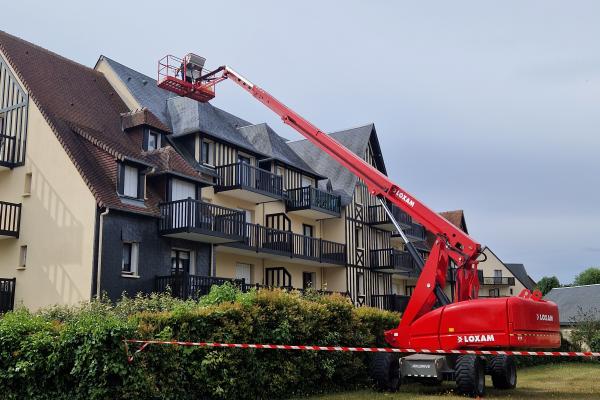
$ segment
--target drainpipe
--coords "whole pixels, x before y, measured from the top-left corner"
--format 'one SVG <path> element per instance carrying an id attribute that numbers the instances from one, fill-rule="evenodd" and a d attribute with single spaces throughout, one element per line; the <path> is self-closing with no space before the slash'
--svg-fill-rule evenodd
<path id="1" fill-rule="evenodd" d="M 111 210 L 107 207 L 104 212 L 100 214 L 99 228 L 98 251 L 97 263 L 96 290 L 96 296 L 99 300 L 101 296 L 101 276 L 102 262 L 103 240 L 103 223 L 104 217 L 108 215 Z"/>

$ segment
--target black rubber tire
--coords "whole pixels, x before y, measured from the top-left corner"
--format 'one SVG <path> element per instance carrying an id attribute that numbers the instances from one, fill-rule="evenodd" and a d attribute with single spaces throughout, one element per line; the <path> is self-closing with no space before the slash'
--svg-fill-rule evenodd
<path id="1" fill-rule="evenodd" d="M 490 366 L 492 381 L 494 388 L 506 390 L 507 389 L 514 389 L 517 384 L 517 373 L 516 366 L 513 356 L 499 355 L 491 358 L 490 362 Z"/>
<path id="2" fill-rule="evenodd" d="M 455 365 L 455 377 L 458 393 L 463 395 L 475 397 L 485 395 L 485 363 L 480 357 L 473 355 L 465 355 L 457 357 Z"/>
<path id="3" fill-rule="evenodd" d="M 397 354 L 389 353 L 374 353 L 371 358 L 370 375 L 375 383 L 377 389 L 381 391 L 388 391 L 393 392 L 398 390 L 401 384 L 399 361 L 399 357 Z"/>

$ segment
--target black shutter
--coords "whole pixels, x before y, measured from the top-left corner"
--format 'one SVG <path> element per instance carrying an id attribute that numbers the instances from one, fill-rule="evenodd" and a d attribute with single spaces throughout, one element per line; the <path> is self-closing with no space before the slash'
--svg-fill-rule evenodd
<path id="1" fill-rule="evenodd" d="M 148 128 L 144 128 L 143 131 L 143 141 L 142 146 L 143 150 L 148 151 L 149 137 L 149 130 Z"/>
<path id="2" fill-rule="evenodd" d="M 138 199 L 144 200 L 145 198 L 144 193 L 145 195 L 145 174 L 143 170 L 139 169 L 138 172 Z"/>
<path id="3" fill-rule="evenodd" d="M 122 163 L 118 163 L 117 174 L 117 190 L 118 194 L 123 195 L 124 193 L 124 171 L 125 169 L 123 164 Z"/>

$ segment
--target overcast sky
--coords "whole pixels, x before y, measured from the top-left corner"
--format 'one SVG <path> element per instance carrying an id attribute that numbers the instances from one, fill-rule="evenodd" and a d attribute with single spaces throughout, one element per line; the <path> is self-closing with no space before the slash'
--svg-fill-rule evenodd
<path id="1" fill-rule="evenodd" d="M 571 282 L 575 274 L 590 266 L 600 266 L 600 158 L 600 1 L 341 1 L 161 1 L 3 1 L 2 29 L 92 67 L 101 53 L 154 77 L 157 60 L 167 53 L 182 55 L 191 51 L 205 56 L 210 67 L 226 63 L 285 102 L 327 132 L 375 122 L 390 176 L 401 186 L 437 211 L 464 208 L 470 235 L 493 250 L 505 262 L 523 262 L 533 279 L 555 274 L 563 282 Z M 229 82 L 221 85 L 214 104 L 255 123 L 266 121 L 284 137 L 299 138 L 250 97 Z"/>

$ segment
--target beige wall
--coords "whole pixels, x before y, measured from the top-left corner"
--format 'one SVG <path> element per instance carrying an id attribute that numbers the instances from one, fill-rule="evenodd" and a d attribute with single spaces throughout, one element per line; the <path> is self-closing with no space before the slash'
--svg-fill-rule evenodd
<path id="1" fill-rule="evenodd" d="M 117 75 L 112 68 L 102 56 L 98 61 L 95 67 L 96 70 L 103 73 L 109 82 L 130 110 L 133 110 L 142 108 L 138 101 L 135 99 L 129 90 Z"/>
<path id="2" fill-rule="evenodd" d="M 345 267 L 322 267 L 289 262 L 267 257 L 253 256 L 232 253 L 227 249 L 215 247 L 216 274 L 218 277 L 231 278 L 235 278 L 235 270 L 238 263 L 250 264 L 252 266 L 251 271 L 251 284 L 264 284 L 264 272 L 265 268 L 283 267 L 290 273 L 292 281 L 292 286 L 296 288 L 302 288 L 302 276 L 303 272 L 314 272 L 316 278 L 315 289 L 346 292 L 345 275 Z"/>
<path id="3" fill-rule="evenodd" d="M 502 270 L 502 277 L 513 277 L 512 273 L 506 267 L 500 259 L 491 251 L 486 247 L 483 252 L 487 257 L 487 261 L 479 263 L 478 269 L 484 272 L 483 273 L 484 277 L 494 277 L 494 270 Z M 500 296 L 516 296 L 525 288 L 519 280 L 515 278 L 515 286 L 509 286 L 503 285 L 496 286 L 490 285 L 480 286 L 479 296 L 488 296 L 491 289 L 498 288 L 500 289 Z"/>
<path id="4" fill-rule="evenodd" d="M 30 100 L 29 106 L 26 166 L 0 172 L 0 200 L 22 204 L 22 215 L 19 239 L 0 239 L 0 277 L 17 277 L 15 305 L 21 304 L 33 309 L 52 304 L 71 304 L 90 298 L 96 206 L 96 202 L 88 188 L 35 104 Z M 18 269 L 21 246 L 27 246 L 27 265 L 25 269 Z M 24 195 L 26 173 L 32 173 L 31 195 Z"/>

